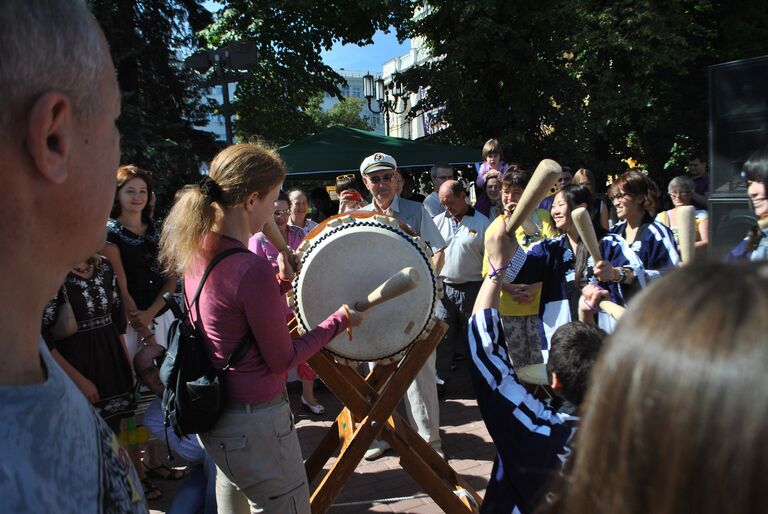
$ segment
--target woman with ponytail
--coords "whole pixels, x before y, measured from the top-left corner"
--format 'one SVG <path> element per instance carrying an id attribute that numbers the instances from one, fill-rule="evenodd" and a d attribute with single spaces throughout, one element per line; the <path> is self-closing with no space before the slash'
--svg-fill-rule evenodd
<path id="1" fill-rule="evenodd" d="M 314 354 L 338 334 L 362 321 L 362 315 L 346 305 L 341 306 L 316 328 L 299 338 L 291 340 L 287 328 L 282 295 L 289 287 L 291 276 L 286 254 L 278 256 L 279 270 L 277 276 L 267 259 L 244 250 L 224 258 L 210 273 L 196 305 L 189 310 L 192 320 L 204 334 L 208 354 L 214 366 L 221 369 L 249 331 L 254 340 L 234 366 L 223 374 L 228 405 L 216 426 L 200 436 L 201 443 L 217 465 L 217 502 L 221 513 L 263 512 L 267 513 L 310 512 L 308 486 L 301 453 L 285 388 L 284 373 Z M 283 163 L 275 152 L 256 144 L 238 144 L 224 149 L 212 161 L 209 175 L 198 185 L 187 189 L 170 212 L 162 231 L 160 257 L 165 270 L 184 276 L 186 302 L 191 302 L 206 267 L 217 254 L 230 249 L 246 249 L 250 236 L 259 231 L 274 212 L 274 204 L 286 173 Z"/>

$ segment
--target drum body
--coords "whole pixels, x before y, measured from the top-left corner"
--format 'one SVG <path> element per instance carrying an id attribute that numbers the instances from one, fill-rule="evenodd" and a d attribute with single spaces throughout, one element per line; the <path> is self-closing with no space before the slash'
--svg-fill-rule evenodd
<path id="1" fill-rule="evenodd" d="M 343 214 L 332 218 L 323 226 L 313 231 L 299 248 L 302 265 L 300 273 L 294 280 L 292 302 L 300 330 L 305 333 L 323 321 L 342 304 L 353 305 L 403 268 L 409 266 L 416 269 L 420 278 L 417 288 L 391 300 L 371 308 L 363 324 L 354 328 L 352 341 L 344 332 L 329 343 L 326 348 L 338 361 L 350 364 L 367 361 L 388 362 L 399 360 L 410 345 L 425 337 L 435 322 L 435 308 L 442 295 L 442 284 L 433 267 L 430 250 L 420 238 L 409 235 L 394 219 L 379 215 Z"/>

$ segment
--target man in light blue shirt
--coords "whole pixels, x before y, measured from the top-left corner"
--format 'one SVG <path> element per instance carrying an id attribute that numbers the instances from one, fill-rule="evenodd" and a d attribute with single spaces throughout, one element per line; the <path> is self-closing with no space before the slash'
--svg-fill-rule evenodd
<path id="1" fill-rule="evenodd" d="M 409 226 L 435 252 L 433 257 L 438 273 L 442 264 L 445 242 L 430 216 L 421 204 L 401 198 L 395 193 L 395 185 L 397 166 L 395 159 L 387 154 L 377 153 L 366 158 L 361 165 L 360 169 L 364 184 L 372 195 L 372 203 L 361 210 L 376 212 L 392 217 Z M 435 356 L 434 351 L 408 389 L 405 399 L 406 412 L 410 423 L 426 441 L 443 456 L 439 431 L 439 404 L 437 396 L 437 381 L 435 371 Z M 372 460 L 381 456 L 389 447 L 385 441 L 376 441 L 365 455 L 365 459 Z"/>

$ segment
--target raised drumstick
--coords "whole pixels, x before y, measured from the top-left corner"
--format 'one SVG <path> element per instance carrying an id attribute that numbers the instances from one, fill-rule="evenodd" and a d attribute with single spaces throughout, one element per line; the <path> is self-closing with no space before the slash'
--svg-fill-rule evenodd
<path id="1" fill-rule="evenodd" d="M 573 210 L 571 214 L 573 222 L 575 226 L 583 244 L 585 244 L 595 264 L 602 259 L 595 231 L 588 212 L 586 208 L 581 207 Z"/>
<path id="2" fill-rule="evenodd" d="M 613 319 L 618 321 L 625 312 L 625 308 L 609 300 L 603 300 L 599 302 L 599 309 L 605 312 L 610 315 Z"/>
<path id="3" fill-rule="evenodd" d="M 522 195 L 514 211 L 509 217 L 506 222 L 506 231 L 509 236 L 513 238 L 517 228 L 524 220 L 528 218 L 533 211 L 548 194 L 560 175 L 562 170 L 560 165 L 552 159 L 544 159 L 539 164 L 524 190 Z"/>
<path id="4" fill-rule="evenodd" d="M 297 270 L 294 260 L 293 252 L 287 244 L 274 220 L 274 218 L 270 217 L 263 226 L 262 231 L 268 240 L 282 253 L 286 253 L 291 257 L 287 260 L 293 271 Z"/>
<path id="5" fill-rule="evenodd" d="M 281 252 L 291 252 L 290 248 L 287 244 L 279 230 L 278 226 L 272 217 L 270 217 L 263 226 L 262 231 L 269 241 Z"/>
<path id="6" fill-rule="evenodd" d="M 359 301 L 354 304 L 354 309 L 358 311 L 364 311 L 374 306 L 401 295 L 417 287 L 420 278 L 417 270 L 412 267 L 405 267 L 387 280 L 367 295 L 365 299 Z"/>
<path id="7" fill-rule="evenodd" d="M 694 260 L 695 252 L 695 208 L 692 206 L 680 206 L 675 209 L 678 231 L 679 245 L 681 260 L 681 265 L 689 264 Z"/>

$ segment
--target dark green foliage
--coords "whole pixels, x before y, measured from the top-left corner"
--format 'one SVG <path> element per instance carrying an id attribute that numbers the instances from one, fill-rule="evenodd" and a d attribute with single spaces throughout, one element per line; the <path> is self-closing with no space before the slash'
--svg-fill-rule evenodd
<path id="1" fill-rule="evenodd" d="M 105 32 L 116 67 L 123 100 L 120 124 L 122 139 L 122 162 L 134 164 L 151 171 L 156 180 L 157 215 L 161 216 L 169 207 L 175 193 L 183 184 L 199 180 L 199 165 L 210 159 L 216 151 L 213 136 L 194 128 L 193 123 L 205 123 L 207 112 L 191 73 L 182 70 L 179 54 L 194 45 L 192 27 L 200 29 L 211 22 L 211 14 L 202 7 L 200 0 L 90 0 L 90 7 Z"/>
<path id="2" fill-rule="evenodd" d="M 255 39 L 260 55 L 259 65 L 253 70 L 252 77 L 239 83 L 237 89 L 235 134 L 243 138 L 258 137 L 277 145 L 290 143 L 315 131 L 318 127 L 316 122 L 306 111 L 312 98 L 327 91 L 341 98 L 339 87 L 345 81 L 321 60 L 320 52 L 331 48 L 336 39 L 344 43 L 371 44 L 374 31 L 400 27 L 410 16 L 413 4 L 408 0 L 361 1 L 333 0 L 318 2 L 311 0 L 260 1 L 244 0 L 228 0 L 218 13 L 215 23 L 201 35 L 210 48 L 215 49 L 232 40 Z"/>
<path id="3" fill-rule="evenodd" d="M 768 54 L 768 13 L 763 2 L 748 0 L 729 2 L 710 0 L 629 0 L 622 2 L 594 0 L 535 2 L 525 1 L 479 0 L 469 3 L 456 0 L 441 0 L 411 25 L 411 35 L 423 35 L 439 60 L 406 74 L 411 89 L 429 84 L 429 99 L 420 106 L 426 109 L 445 104 L 445 118 L 451 125 L 452 138 L 479 145 L 492 136 L 500 138 L 508 149 L 508 159 L 534 165 L 542 157 L 553 157 L 573 167 L 588 166 L 602 178 L 627 167 L 620 160 L 631 156 L 647 166 L 652 176 L 680 174 L 681 155 L 705 147 L 707 126 L 707 68 L 710 64 Z"/>

